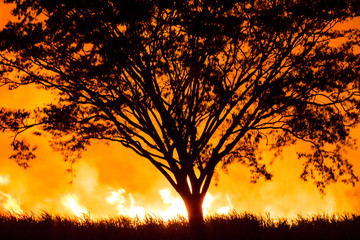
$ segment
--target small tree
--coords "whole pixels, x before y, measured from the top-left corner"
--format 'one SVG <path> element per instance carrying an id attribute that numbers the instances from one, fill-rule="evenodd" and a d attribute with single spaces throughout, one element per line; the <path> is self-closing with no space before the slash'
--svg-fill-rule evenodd
<path id="1" fill-rule="evenodd" d="M 251 168 L 253 182 L 262 177 L 269 180 L 272 175 L 261 160 L 259 145 L 265 139 L 270 149 L 280 150 L 285 146 L 301 141 L 309 143 L 313 151 L 297 154 L 304 160 L 303 180 L 312 179 L 321 190 L 329 183 L 339 181 L 353 184 L 358 180 L 353 171 L 352 166 L 342 155 L 342 147 L 351 145 L 349 130 L 358 123 L 359 103 L 359 29 L 336 30 L 335 25 L 359 15 L 359 2 L 350 0 L 270 0 L 214 1 L 210 0 L 190 1 L 134 0 L 130 1 L 100 0 L 87 1 L 77 0 L 4 0 L 8 3 L 16 3 L 13 12 L 19 21 L 8 23 L 0 33 L 0 69 L 1 85 L 12 89 L 31 84 L 54 93 L 57 97 L 56 102 L 30 111 L 19 109 L 0 109 L 1 128 L 15 133 L 12 145 L 15 151 L 12 157 L 21 165 L 27 168 L 29 160 L 35 157 L 32 147 L 24 140 L 18 140 L 19 133 L 37 128 L 36 134 L 51 133 L 51 147 L 62 152 L 66 161 L 75 162 L 93 139 L 120 143 L 150 161 L 165 177 L 183 199 L 187 209 L 190 223 L 198 239 L 205 235 L 202 203 L 217 168 L 238 161 Z"/>

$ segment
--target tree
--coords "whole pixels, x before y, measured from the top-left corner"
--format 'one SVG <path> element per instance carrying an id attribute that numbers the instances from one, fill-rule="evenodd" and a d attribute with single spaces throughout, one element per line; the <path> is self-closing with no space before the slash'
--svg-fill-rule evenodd
<path id="1" fill-rule="evenodd" d="M 328 183 L 339 181 L 355 184 L 358 180 L 349 161 L 342 154 L 344 147 L 354 145 L 348 131 L 359 122 L 359 76 L 360 60 L 358 52 L 360 33 L 357 29 L 337 30 L 336 25 L 359 15 L 359 2 L 352 0 L 270 0 L 215 1 L 207 0 L 191 1 L 133 0 L 129 1 L 99 0 L 89 1 L 5 0 L 9 3 L 15 3 L 13 14 L 18 17 L 18 21 L 8 23 L 0 33 L 0 61 L 1 85 L 12 89 L 31 84 L 54 93 L 58 97 L 54 103 L 32 110 L 2 108 L 0 112 L 1 129 L 15 133 L 12 145 L 15 151 L 12 157 L 21 165 L 27 168 L 29 160 L 35 157 L 33 146 L 18 137 L 21 133 L 36 129 L 35 134 L 49 133 L 52 137 L 50 141 L 53 148 L 63 153 L 66 161 L 75 162 L 92 140 L 118 142 L 151 162 L 165 177 L 183 199 L 187 208 L 190 224 L 197 238 L 204 236 L 205 230 L 202 208 L 202 203 L 214 175 L 221 168 L 238 161 L 249 167 L 255 183 L 261 176 L 269 180 L 272 176 L 261 158 L 259 147 L 265 140 L 268 147 L 280 153 L 282 147 L 301 141 L 306 142 L 312 147 L 312 152 L 297 153 L 304 161 L 302 180 L 312 179 L 322 192 Z"/>

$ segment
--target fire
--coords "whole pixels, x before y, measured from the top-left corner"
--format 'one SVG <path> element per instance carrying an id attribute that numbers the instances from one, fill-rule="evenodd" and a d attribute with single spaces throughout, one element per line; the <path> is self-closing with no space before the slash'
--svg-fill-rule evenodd
<path id="1" fill-rule="evenodd" d="M 77 175 L 73 180 L 73 184 L 69 184 L 68 180 L 61 170 L 55 177 L 44 173 L 43 178 L 38 181 L 30 177 L 34 168 L 37 177 L 41 171 L 36 169 L 40 165 L 36 165 L 25 171 L 21 171 L 15 166 L 14 170 L 8 172 L 6 168 L 0 176 L 0 209 L 18 214 L 29 212 L 48 211 L 56 214 L 69 213 L 78 217 L 89 216 L 93 219 L 123 215 L 133 218 L 145 219 L 147 214 L 158 216 L 165 220 L 169 220 L 179 216 L 187 218 L 187 212 L 183 201 L 174 189 L 160 181 L 153 183 L 152 175 L 148 176 L 146 172 L 141 172 L 145 179 L 135 175 L 134 182 L 130 184 L 124 180 L 113 182 L 101 176 L 109 177 L 103 172 L 111 172 L 109 168 L 101 169 L 101 164 L 95 165 L 96 161 L 92 159 L 78 163 Z M 324 197 L 320 195 L 315 187 L 306 183 L 295 185 L 296 173 L 287 175 L 294 167 L 275 176 L 274 181 L 248 185 L 247 181 L 233 181 L 232 175 L 241 176 L 246 174 L 246 168 L 241 173 L 238 169 L 228 175 L 223 175 L 217 187 L 213 186 L 204 199 L 203 208 L 204 215 L 220 214 L 229 214 L 233 210 L 240 212 L 248 212 L 256 214 L 268 214 L 272 217 L 295 217 L 299 214 L 306 216 L 311 214 L 324 213 L 359 212 L 360 206 L 356 200 L 352 206 L 344 196 L 358 198 L 359 194 L 358 190 L 349 187 L 340 199 L 341 185 L 337 185 L 331 188 Z M 272 166 L 281 168 L 283 164 L 280 160 Z M 96 160 L 96 153 L 88 153 Z M 51 161 L 48 166 L 44 161 L 47 170 L 51 168 Z M 99 151 L 99 159 L 104 155 Z M 25 178 L 22 174 L 29 174 Z M 48 177 L 47 181 L 42 180 Z"/>
<path id="2" fill-rule="evenodd" d="M 225 215 L 229 213 L 230 211 L 230 207 L 229 206 L 225 206 L 220 208 L 217 210 L 217 213 L 221 215 Z"/>
<path id="3" fill-rule="evenodd" d="M 178 197 L 179 198 L 172 196 L 172 195 L 169 189 L 163 189 L 159 191 L 163 203 L 169 206 L 165 211 L 159 211 L 158 213 L 164 220 L 168 220 L 176 216 L 186 216 L 187 212 L 186 208 L 183 201 Z"/>
<path id="4" fill-rule="evenodd" d="M 62 201 L 66 208 L 72 212 L 70 213 L 72 213 L 78 217 L 83 216 L 87 214 L 88 214 L 88 210 L 87 212 L 84 207 L 78 204 L 78 200 L 77 197 L 71 194 L 68 194 L 62 198 Z"/>
<path id="5" fill-rule="evenodd" d="M 217 214 L 224 215 L 229 214 L 230 212 L 233 208 L 231 201 L 229 196 L 227 194 L 226 198 L 228 205 L 226 206 L 221 207 L 217 210 Z"/>
<path id="6" fill-rule="evenodd" d="M 187 212 L 186 208 L 182 199 L 173 195 L 170 189 L 167 188 L 159 190 L 159 191 L 163 204 L 164 205 L 157 208 L 149 209 L 145 210 L 144 207 L 139 206 L 131 193 L 126 193 L 125 189 L 120 189 L 115 191 L 111 191 L 109 195 L 106 198 L 106 202 L 112 206 L 116 206 L 118 214 L 140 219 L 144 219 L 146 217 L 146 213 L 155 215 L 160 217 L 166 221 L 178 216 L 187 217 Z M 210 214 L 212 209 L 211 205 L 214 200 L 214 198 L 211 194 L 207 194 L 204 200 L 203 206 L 203 210 L 205 214 Z M 230 209 L 230 206 L 226 206 L 224 207 Z"/>
<path id="7" fill-rule="evenodd" d="M 0 209 L 18 214 L 30 212 L 45 211 L 56 214 L 69 213 L 78 217 L 89 216 L 93 219 L 125 215 L 133 218 L 144 219 L 149 214 L 168 220 L 178 216 L 187 217 L 186 207 L 180 197 L 156 171 L 151 171 L 139 166 L 144 163 L 144 159 L 135 160 L 135 156 L 123 149 L 124 155 L 119 154 L 119 149 L 100 145 L 93 145 L 93 149 L 86 153 L 83 160 L 76 164 L 76 177 L 72 178 L 73 183 L 69 185 L 69 176 L 64 174 L 65 164 L 61 160 L 61 155 L 57 155 L 50 149 L 39 153 L 39 157 L 29 169 L 23 170 L 7 159 L 0 162 Z M 271 217 L 295 217 L 299 214 L 305 216 L 321 213 L 360 213 L 359 199 L 360 193 L 358 188 L 339 184 L 330 186 L 325 196 L 321 196 L 316 188 L 310 183 L 303 183 L 298 179 L 301 163 L 294 161 L 285 162 L 280 159 L 271 166 L 275 172 L 273 181 L 254 184 L 249 184 L 249 170 L 240 165 L 233 164 L 229 169 L 229 175 L 222 174 L 217 186 L 211 186 L 203 204 L 204 215 L 221 214 L 229 214 L 233 210 L 258 214 L 268 213 Z M 283 153 L 289 158 L 296 159 L 295 149 L 289 149 Z M 104 148 L 109 159 L 109 164 L 104 162 Z M 48 174 L 47 169 L 52 169 L 52 174 Z M 359 157 L 353 153 L 353 160 Z M 359 171 L 359 166 L 353 166 Z"/>
<path id="8" fill-rule="evenodd" d="M 118 214 L 128 216 L 134 218 L 144 219 L 145 217 L 145 211 L 143 207 L 137 206 L 135 205 L 135 201 L 131 193 L 127 195 L 129 196 L 129 200 L 126 199 L 124 195 L 125 194 L 125 190 L 124 189 L 120 189 L 116 191 L 112 191 L 108 197 L 106 199 L 107 202 L 112 205 L 116 205 L 117 206 Z M 126 208 L 126 203 L 130 203 L 128 208 L 127 206 Z"/>
<path id="9" fill-rule="evenodd" d="M 0 193 L 0 198 L 1 196 L 6 199 L 5 202 L 4 204 L 3 202 L 3 207 L 5 210 L 15 214 L 22 214 L 23 212 L 23 211 L 20 206 L 16 199 L 14 199 L 11 195 L 1 192 Z"/>
<path id="10" fill-rule="evenodd" d="M 18 201 L 9 194 L 2 191 L 0 191 L 0 200 L 4 201 L 3 202 L 3 206 L 4 210 L 8 211 L 15 214 L 22 214 L 23 212 Z M 6 175 L 0 175 L 0 185 L 6 186 L 7 185 L 10 183 L 10 177 L 7 173 Z"/>
<path id="11" fill-rule="evenodd" d="M 164 211 L 160 211 L 159 214 L 163 219 L 168 220 L 176 216 L 180 216 L 185 217 L 187 216 L 187 211 L 185 205 L 183 201 L 180 197 L 174 197 L 169 189 L 163 189 L 159 191 L 164 204 L 169 205 L 171 205 Z M 208 215 L 213 213 L 212 211 L 214 210 L 211 206 L 215 199 L 210 192 L 205 196 L 203 204 L 203 211 L 205 215 Z M 230 206 L 225 206 L 228 207 L 230 210 Z"/>

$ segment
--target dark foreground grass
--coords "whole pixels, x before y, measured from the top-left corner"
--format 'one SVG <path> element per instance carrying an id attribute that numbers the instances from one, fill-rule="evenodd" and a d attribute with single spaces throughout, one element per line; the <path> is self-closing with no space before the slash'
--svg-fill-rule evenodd
<path id="1" fill-rule="evenodd" d="M 143 221 L 135 220 L 125 217 L 119 217 L 93 221 L 88 216 L 78 219 L 71 217 L 62 217 L 45 213 L 38 215 L 33 214 L 19 215 L 18 216 L 4 213 L 0 215 L 0 239 L 53 240 L 51 239 L 72 240 L 91 240 L 95 239 L 108 240 L 125 240 L 152 239 L 156 240 L 167 239 L 173 240 L 182 239 L 191 239 L 191 235 L 188 229 L 188 224 L 185 218 L 176 218 L 167 222 L 157 217 L 149 216 Z M 311 240 L 360 239 L 360 215 L 335 215 L 331 216 L 325 215 L 318 215 L 310 217 L 299 217 L 295 219 L 274 219 L 267 216 L 259 216 L 246 213 L 240 214 L 235 212 L 225 216 L 211 216 L 206 219 L 206 223 L 209 240 L 214 239 L 241 239 L 248 240 L 290 239 L 295 240 L 300 239 Z"/>

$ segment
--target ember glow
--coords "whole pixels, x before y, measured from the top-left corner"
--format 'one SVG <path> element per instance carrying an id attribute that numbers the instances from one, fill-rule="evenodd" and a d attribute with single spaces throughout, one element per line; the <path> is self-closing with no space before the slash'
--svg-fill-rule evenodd
<path id="1" fill-rule="evenodd" d="M 146 214 L 153 214 L 166 220 L 178 216 L 186 216 L 186 209 L 180 197 L 153 166 L 146 160 L 118 144 L 107 145 L 95 142 L 83 156 L 82 160 L 74 166 L 74 176 L 65 173 L 69 165 L 63 161 L 60 154 L 51 150 L 45 138 L 27 135 L 29 141 L 34 141 L 38 146 L 37 158 L 30 163 L 31 167 L 25 170 L 21 168 L 8 158 L 11 154 L 10 148 L 11 136 L 6 134 L 0 134 L 1 153 L 0 158 L 0 210 L 17 214 L 46 211 L 59 214 L 72 214 L 78 217 L 89 215 L 94 218 L 99 218 L 124 215 L 141 219 L 145 218 Z M 299 214 L 306 216 L 311 214 L 324 213 L 360 213 L 360 188 L 342 184 L 335 184 L 328 187 L 324 196 L 319 193 L 318 189 L 310 182 L 302 182 L 299 177 L 303 163 L 296 158 L 296 151 L 305 148 L 302 144 L 284 149 L 283 155 L 278 158 L 268 167 L 274 175 L 274 180 L 266 182 L 261 180 L 256 184 L 250 183 L 250 174 L 247 168 L 238 163 L 231 165 L 228 170 L 229 174 L 220 172 L 219 179 L 214 181 L 204 201 L 203 208 L 205 214 L 226 214 L 233 210 L 258 214 L 268 213 L 274 217 L 295 217 Z M 0 88 L 0 101 L 1 107 L 20 108 L 27 108 L 44 104 L 52 98 L 48 94 L 37 89 L 25 88 L 10 92 L 5 89 Z M 355 173 L 360 176 L 360 150 L 348 151 L 348 157 L 354 165 Z M 9 11 L 0 4 L 1 28 L 10 16 Z M 360 139 L 360 129 L 355 129 L 352 134 Z M 272 160 L 272 153 L 264 153 L 264 159 Z"/>

